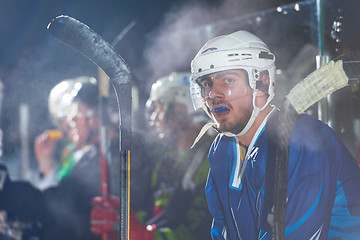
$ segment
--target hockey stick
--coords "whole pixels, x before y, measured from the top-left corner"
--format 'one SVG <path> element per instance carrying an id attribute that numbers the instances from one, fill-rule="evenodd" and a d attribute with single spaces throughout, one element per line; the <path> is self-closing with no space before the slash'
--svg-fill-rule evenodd
<path id="1" fill-rule="evenodd" d="M 111 182 L 108 178 L 107 166 L 103 164 L 110 161 L 112 157 L 108 156 L 104 157 L 108 151 L 108 128 L 107 130 L 108 123 L 108 119 L 106 119 L 107 114 L 105 108 L 108 102 L 110 95 L 109 90 L 110 92 L 110 80 L 105 72 L 98 65 L 98 74 L 99 82 L 98 80 L 100 98 L 99 99 L 99 114 L 101 118 L 101 147 L 102 157 L 101 155 L 103 165 L 102 169 L 103 169 L 104 174 L 102 174 L 102 185 L 105 185 L 108 189 Z M 127 25 L 117 36 L 112 42 L 110 46 L 114 49 L 131 28 L 135 26 L 136 22 L 133 21 Z M 103 195 L 106 195 L 108 191 L 104 186 Z M 108 161 L 105 160 L 108 159 Z"/>
<path id="2" fill-rule="evenodd" d="M 57 17 L 50 22 L 47 28 L 52 36 L 66 45 L 78 51 L 88 58 L 104 71 L 109 77 L 113 86 L 118 99 L 118 105 L 120 124 L 119 128 L 120 132 L 119 140 L 120 162 L 120 222 L 120 239 L 129 239 L 129 191 L 130 189 L 128 175 L 130 161 L 131 131 L 131 75 L 130 70 L 126 63 L 115 51 L 109 44 L 96 33 L 86 25 L 71 17 L 62 15 Z M 102 155 L 102 172 L 104 173 L 101 180 L 107 179 L 106 172 L 107 162 Z M 102 190 L 102 194 L 107 194 L 107 187 L 103 183 Z"/>
<path id="3" fill-rule="evenodd" d="M 300 82 L 293 87 L 282 103 L 280 110 L 278 130 L 278 137 L 277 156 L 275 170 L 274 208 L 274 218 L 275 222 L 273 228 L 273 239 L 280 240 L 285 239 L 285 225 L 286 204 L 287 192 L 288 172 L 289 144 L 292 127 L 298 118 L 299 114 L 303 112 L 319 100 L 336 91 L 348 85 L 349 80 L 359 80 L 360 73 L 358 69 L 360 67 L 353 64 L 359 64 L 360 61 L 353 59 L 359 59 L 357 53 L 351 53 L 340 57 L 336 62 L 332 61 L 313 72 Z"/>

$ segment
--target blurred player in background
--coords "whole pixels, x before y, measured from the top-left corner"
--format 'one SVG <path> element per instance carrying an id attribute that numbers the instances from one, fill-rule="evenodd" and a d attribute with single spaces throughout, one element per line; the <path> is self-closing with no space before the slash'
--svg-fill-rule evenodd
<path id="1" fill-rule="evenodd" d="M 63 87 L 67 84 L 72 84 L 68 92 L 68 98 L 60 98 L 62 101 L 66 99 L 68 102 L 66 113 L 61 122 L 61 127 L 65 129 L 66 134 L 74 149 L 68 163 L 61 166 L 59 171 L 54 175 L 60 179 L 56 186 L 46 188 L 43 192 L 24 181 L 8 181 L 4 189 L 3 195 L 0 199 L 0 208 L 24 220 L 41 223 L 38 233 L 39 239 L 101 239 L 90 232 L 90 222 L 91 200 L 96 196 L 100 195 L 100 186 L 101 184 L 99 146 L 99 120 L 97 112 L 98 108 L 98 88 L 96 80 L 91 77 L 78 77 L 80 78 L 65 81 Z M 43 139 L 38 139 L 35 147 L 38 157 L 42 158 L 43 162 L 46 166 L 50 166 L 51 171 L 56 171 L 53 154 L 57 139 L 53 137 L 47 131 Z M 45 176 L 44 166 L 39 166 Z M 62 174 L 61 169 L 65 169 Z M 45 162 L 48 160 L 52 162 Z"/>
<path id="2" fill-rule="evenodd" d="M 152 234 L 153 239 L 210 239 L 209 228 L 211 221 L 207 206 L 204 190 L 208 169 L 208 165 L 206 149 L 208 149 L 212 140 L 211 136 L 203 137 L 196 147 L 191 149 L 192 144 L 199 130 L 208 119 L 203 113 L 195 111 L 192 104 L 189 89 L 189 81 L 190 73 L 184 72 L 174 72 L 157 80 L 152 86 L 150 96 L 147 102 L 148 119 L 151 126 L 160 140 L 157 157 L 153 167 L 151 182 L 151 187 L 153 194 L 153 211 L 147 219 L 147 228 Z"/>

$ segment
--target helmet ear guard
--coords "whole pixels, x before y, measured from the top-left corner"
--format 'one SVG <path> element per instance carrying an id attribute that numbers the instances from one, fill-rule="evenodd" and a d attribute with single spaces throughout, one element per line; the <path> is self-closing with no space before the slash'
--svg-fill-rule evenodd
<path id="1" fill-rule="evenodd" d="M 270 82 L 269 72 L 266 70 L 261 72 L 260 72 L 259 76 L 259 80 L 256 81 L 256 89 L 259 90 L 260 90 L 267 94 L 267 96 L 269 96 L 269 92 Z"/>

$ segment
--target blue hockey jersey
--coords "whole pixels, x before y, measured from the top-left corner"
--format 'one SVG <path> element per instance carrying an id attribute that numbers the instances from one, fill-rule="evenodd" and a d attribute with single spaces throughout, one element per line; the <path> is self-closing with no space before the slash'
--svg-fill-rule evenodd
<path id="1" fill-rule="evenodd" d="M 294 124 L 290 138 L 288 184 L 286 215 L 285 221 L 286 225 L 285 233 L 286 239 L 360 239 L 360 169 L 351 154 L 327 125 L 309 116 L 303 116 Z M 241 156 L 241 147 L 235 138 L 219 134 L 212 144 L 209 153 L 210 170 L 205 190 L 210 211 L 213 217 L 211 235 L 213 239 L 271 239 L 272 225 L 272 216 L 276 145 L 276 126 L 278 111 L 268 121 L 264 121 L 255 134 L 243 160 Z"/>

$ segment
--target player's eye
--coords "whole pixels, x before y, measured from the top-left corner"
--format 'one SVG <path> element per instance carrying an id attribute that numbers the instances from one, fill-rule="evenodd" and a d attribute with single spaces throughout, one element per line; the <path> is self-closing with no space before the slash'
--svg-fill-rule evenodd
<path id="1" fill-rule="evenodd" d="M 224 80 L 225 83 L 230 84 L 228 83 L 233 83 L 234 81 L 235 80 L 229 77 L 225 77 Z"/>
<path id="2" fill-rule="evenodd" d="M 201 84 L 204 88 L 208 88 L 207 89 L 212 87 L 212 81 L 208 80 L 203 80 L 202 79 Z"/>

